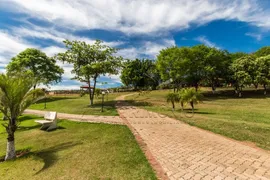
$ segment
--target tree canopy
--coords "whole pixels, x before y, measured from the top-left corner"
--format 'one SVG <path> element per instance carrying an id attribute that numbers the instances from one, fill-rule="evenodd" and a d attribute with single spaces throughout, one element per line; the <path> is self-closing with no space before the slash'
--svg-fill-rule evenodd
<path id="1" fill-rule="evenodd" d="M 78 41 L 73 41 L 65 40 L 64 43 L 66 45 L 67 51 L 63 53 L 59 53 L 56 57 L 61 61 L 69 63 L 73 65 L 72 73 L 75 75 L 74 78 L 83 82 L 86 82 L 90 87 L 93 80 L 93 90 L 89 89 L 90 105 L 93 105 L 95 89 L 97 80 L 100 75 L 113 74 L 117 74 L 120 68 L 122 57 L 114 55 L 118 50 L 103 44 L 101 40 L 96 40 L 94 44 L 87 44 L 86 42 Z"/>
<path id="2" fill-rule="evenodd" d="M 136 59 L 134 60 L 127 60 L 124 64 L 123 62 L 123 67 L 120 78 L 121 78 L 122 82 L 127 86 L 131 86 L 135 88 L 136 89 L 146 87 L 150 87 L 155 90 L 159 83 L 160 78 L 158 73 L 156 69 L 156 65 L 154 61 L 146 59 Z"/>
<path id="3" fill-rule="evenodd" d="M 60 82 L 61 81 L 61 77 L 64 72 L 64 70 L 57 65 L 56 64 L 56 60 L 50 57 L 49 57 L 43 52 L 37 49 L 32 48 L 28 48 L 20 53 L 16 56 L 12 58 L 11 62 L 8 64 L 7 68 L 7 72 L 10 73 L 15 73 L 19 71 L 24 71 L 31 70 L 33 74 L 34 79 L 35 79 L 34 87 L 35 89 L 37 85 L 42 84 L 48 85 L 54 83 Z"/>

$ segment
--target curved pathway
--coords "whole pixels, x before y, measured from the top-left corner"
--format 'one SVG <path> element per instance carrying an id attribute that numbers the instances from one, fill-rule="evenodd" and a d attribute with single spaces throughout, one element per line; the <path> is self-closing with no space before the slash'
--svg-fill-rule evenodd
<path id="1" fill-rule="evenodd" d="M 123 120 L 118 116 L 104 116 L 86 115 L 73 114 L 61 113 L 57 113 L 57 118 L 60 119 L 66 119 L 74 121 L 87 122 L 96 123 L 100 123 L 117 124 L 124 124 Z M 24 114 L 29 114 L 41 116 L 43 117 L 46 111 L 36 110 L 34 110 L 28 109 L 24 111 Z"/>
<path id="2" fill-rule="evenodd" d="M 170 179 L 216 179 L 214 180 L 223 179 L 249 179 L 253 180 L 260 179 L 270 179 L 270 153 L 261 149 L 248 146 L 242 143 L 186 124 L 174 119 L 161 115 L 157 113 L 151 112 L 131 106 L 124 102 L 126 95 L 116 98 L 120 101 L 117 106 L 120 115 L 131 129 L 135 136 L 139 136 L 149 151 L 152 158 L 153 162 L 157 161 L 154 165 L 154 169 L 158 172 L 164 172 L 167 176 L 157 175 L 163 179 L 169 178 Z M 157 169 L 160 165 L 162 169 Z"/>

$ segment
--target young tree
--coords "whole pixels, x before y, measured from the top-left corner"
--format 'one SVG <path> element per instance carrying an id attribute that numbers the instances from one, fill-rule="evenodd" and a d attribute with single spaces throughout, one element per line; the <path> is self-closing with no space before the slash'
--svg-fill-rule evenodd
<path id="1" fill-rule="evenodd" d="M 35 82 L 33 85 L 34 89 L 35 89 L 37 85 L 42 84 L 48 85 L 52 83 L 56 83 L 61 81 L 61 77 L 64 72 L 64 70 L 58 66 L 56 65 L 56 61 L 52 58 L 48 57 L 46 54 L 41 51 L 37 49 L 32 48 L 28 48 L 17 55 L 17 56 L 13 57 L 11 62 L 9 63 L 7 67 L 7 71 L 9 74 L 19 72 L 17 71 L 31 70 L 34 76 Z"/>
<path id="2" fill-rule="evenodd" d="M 172 105 L 172 109 L 175 110 L 175 103 L 179 102 L 180 98 L 179 100 L 179 94 L 177 93 L 169 93 L 166 98 L 166 99 L 169 104 L 169 101 Z"/>
<path id="3" fill-rule="evenodd" d="M 187 88 L 187 89 L 182 90 L 180 95 L 183 102 L 184 103 L 189 103 L 192 108 L 192 112 L 194 112 L 194 104 L 197 104 L 202 101 L 203 96 L 200 92 L 193 88 Z"/>
<path id="4" fill-rule="evenodd" d="M 7 123 L 3 125 L 6 129 L 8 135 L 7 142 L 7 148 L 6 153 L 5 160 L 13 159 L 16 158 L 15 143 L 15 139 L 14 134 L 18 126 L 18 116 L 22 114 L 25 109 L 29 107 L 33 103 L 34 103 L 44 97 L 44 93 L 41 89 L 31 90 L 31 89 L 36 82 L 33 77 L 28 74 L 23 74 L 9 75 L 0 74 L 0 110 L 8 119 Z"/>
<path id="5" fill-rule="evenodd" d="M 66 46 L 67 50 L 65 53 L 60 53 L 56 56 L 59 60 L 73 64 L 73 68 L 72 72 L 76 76 L 73 78 L 87 83 L 89 86 L 89 91 L 90 105 L 93 105 L 96 85 L 97 80 L 100 75 L 104 75 L 108 73 L 111 74 L 117 74 L 119 70 L 121 63 L 122 57 L 115 56 L 117 49 L 108 46 L 103 44 L 101 40 L 96 40 L 94 44 L 87 44 L 86 42 L 65 40 L 64 42 Z M 90 86 L 93 79 L 93 89 L 91 90 Z"/>

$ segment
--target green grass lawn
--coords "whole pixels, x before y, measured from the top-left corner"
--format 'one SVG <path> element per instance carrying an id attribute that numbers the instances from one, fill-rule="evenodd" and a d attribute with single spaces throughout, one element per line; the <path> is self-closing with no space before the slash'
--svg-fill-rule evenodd
<path id="1" fill-rule="evenodd" d="M 262 92 L 247 91 L 243 92 L 243 98 L 235 97 L 232 91 L 219 91 L 220 95 L 213 95 L 205 89 L 203 91 L 205 95 L 203 103 L 194 106 L 196 109 L 194 114 L 190 114 L 190 106 L 187 104 L 185 111 L 181 112 L 180 104 L 177 104 L 177 109 L 173 113 L 171 105 L 166 102 L 166 96 L 169 91 L 167 90 L 152 91 L 151 93 L 142 95 L 135 95 L 126 97 L 130 102 L 145 109 L 161 113 L 180 120 L 189 124 L 238 140 L 252 142 L 258 146 L 265 149 L 270 150 L 270 96 L 264 96 Z"/>
<path id="2" fill-rule="evenodd" d="M 47 101 L 46 109 L 44 109 L 44 101 L 46 100 L 42 100 L 37 103 L 32 105 L 29 109 L 55 111 L 63 113 L 75 114 L 96 115 L 112 116 L 116 116 L 118 115 L 117 111 L 115 107 L 115 102 L 116 104 L 115 98 L 121 95 L 126 94 L 124 93 L 112 93 L 108 95 L 108 99 L 107 100 L 107 95 L 105 95 L 104 100 L 104 112 L 101 112 L 101 105 L 102 100 L 101 95 L 99 99 L 95 97 L 93 106 L 89 106 L 90 102 L 89 99 L 89 95 L 86 94 L 85 96 L 81 97 L 79 95 L 75 96 L 52 96 L 48 97 L 46 101 Z"/>
<path id="3" fill-rule="evenodd" d="M 15 134 L 16 142 L 16 150 L 23 151 L 29 150 L 29 152 L 13 161 L 4 162 L 0 162 L 0 179 L 14 179 L 18 180 L 23 179 L 83 179 L 135 179 L 156 179 L 155 175 L 141 150 L 136 142 L 134 137 L 130 131 L 126 126 L 116 125 L 81 123 L 62 120 L 57 124 L 61 127 L 55 131 L 47 132 L 39 130 L 39 125 L 34 122 L 35 116 L 21 116 L 22 123 Z M 6 147 L 6 134 L 2 125 L 0 128 L 0 156 L 4 158 Z"/>

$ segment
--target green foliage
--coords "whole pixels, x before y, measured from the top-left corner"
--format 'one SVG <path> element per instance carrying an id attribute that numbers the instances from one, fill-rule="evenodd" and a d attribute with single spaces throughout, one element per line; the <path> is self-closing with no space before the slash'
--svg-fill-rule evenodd
<path id="1" fill-rule="evenodd" d="M 161 50 L 158 56 L 157 57 L 157 68 L 163 81 L 166 81 L 170 80 L 175 86 L 175 87 L 180 85 L 178 84 L 183 80 L 183 76 L 186 76 L 187 64 L 190 59 L 190 49 L 186 47 L 182 47 L 180 48 L 176 47 L 172 47 Z"/>
<path id="2" fill-rule="evenodd" d="M 48 85 L 54 83 L 60 82 L 61 80 L 61 76 L 64 72 L 64 70 L 58 66 L 56 64 L 56 60 L 47 56 L 46 54 L 41 51 L 37 49 L 32 48 L 28 48 L 20 53 L 16 56 L 12 58 L 12 61 L 8 64 L 7 68 L 7 72 L 10 74 L 24 71 L 29 70 L 31 70 L 34 76 L 32 77 L 35 79 L 35 83 L 33 84 L 34 88 L 39 84 L 43 84 Z"/>
<path id="3" fill-rule="evenodd" d="M 194 104 L 199 104 L 197 103 L 202 102 L 203 94 L 202 96 L 201 92 L 198 91 L 197 92 L 195 88 L 185 88 L 180 91 L 179 95 L 181 98 L 181 103 L 184 104 L 189 103 L 191 105 L 192 109 L 193 111 L 194 109 Z"/>
<path id="4" fill-rule="evenodd" d="M 244 86 L 254 84 L 255 87 L 257 87 L 259 82 L 258 76 L 259 74 L 258 67 L 255 56 L 249 55 L 250 56 L 245 56 L 241 58 L 234 61 L 231 66 L 231 69 L 233 73 L 233 77 L 235 80 L 235 86 L 236 88 L 239 92 L 239 96 L 241 96 L 241 91 Z"/>
<path id="5" fill-rule="evenodd" d="M 99 98 L 99 97 L 101 93 L 101 89 L 97 88 L 96 89 L 95 93 L 97 98 Z"/>
<path id="6" fill-rule="evenodd" d="M 243 52 L 236 52 L 234 53 L 230 53 L 230 57 L 232 61 L 236 60 L 243 57 L 248 56 L 248 54 Z"/>
<path id="7" fill-rule="evenodd" d="M 137 59 L 133 60 L 129 60 L 125 62 L 122 70 L 120 78 L 121 78 L 123 84 L 127 86 L 131 86 L 135 88 L 134 89 L 151 87 L 152 89 L 156 89 L 159 83 L 160 78 L 158 73 L 156 69 L 156 65 L 154 61 L 146 59 L 141 60 Z"/>
<path id="8" fill-rule="evenodd" d="M 257 68 L 258 73 L 256 78 L 257 78 L 258 83 L 262 84 L 263 85 L 265 90 L 265 95 L 266 93 L 266 85 L 267 87 L 270 83 L 270 55 L 262 57 L 256 59 L 256 62 L 258 69 Z"/>
<path id="9" fill-rule="evenodd" d="M 255 56 L 258 57 L 266 56 L 270 55 L 270 46 L 265 46 L 267 47 L 263 47 L 259 49 L 259 50 L 254 53 Z"/>
<path id="10" fill-rule="evenodd" d="M 93 105 L 95 90 L 97 79 L 100 75 L 113 74 L 117 74 L 119 70 L 121 63 L 122 57 L 116 57 L 115 54 L 118 50 L 103 44 L 101 40 L 96 40 L 94 44 L 87 44 L 86 42 L 65 40 L 64 42 L 66 46 L 67 50 L 66 52 L 57 54 L 57 57 L 59 60 L 73 64 L 73 68 L 72 72 L 76 76 L 73 78 L 83 82 L 87 82 L 89 87 L 93 79 L 93 91 L 89 90 L 90 105 Z"/>
<path id="11" fill-rule="evenodd" d="M 23 112 L 27 108 L 33 103 L 44 97 L 44 91 L 40 89 L 30 90 L 36 82 L 32 75 L 29 73 L 21 74 L 14 74 L 10 75 L 0 74 L 0 110 L 8 120 L 3 126 L 5 127 L 8 134 L 8 142 L 14 142 L 14 133 L 18 126 L 18 121 L 17 123 L 18 118 Z M 16 154 L 12 153 L 15 152 L 15 147 L 13 147 L 13 150 L 7 148 L 7 154 L 5 159 L 7 160 L 15 158 Z"/>
<path id="12" fill-rule="evenodd" d="M 180 84 L 187 84 L 193 86 L 197 89 L 200 82 L 205 81 L 209 84 L 215 89 L 216 85 L 218 84 L 220 79 L 224 79 L 229 73 L 227 70 L 231 62 L 231 59 L 227 51 L 219 50 L 215 48 L 208 47 L 204 45 L 198 45 L 190 48 L 186 47 L 173 47 L 161 50 L 158 56 L 157 61 L 157 67 L 160 73 L 162 80 L 166 81 L 171 80 L 175 87 L 179 88 Z"/>
<path id="13" fill-rule="evenodd" d="M 175 103 L 179 102 L 180 98 L 179 99 L 179 94 L 177 93 L 169 93 L 168 95 L 167 93 L 166 99 L 169 104 L 169 101 L 172 105 L 173 111 L 175 108 Z"/>

